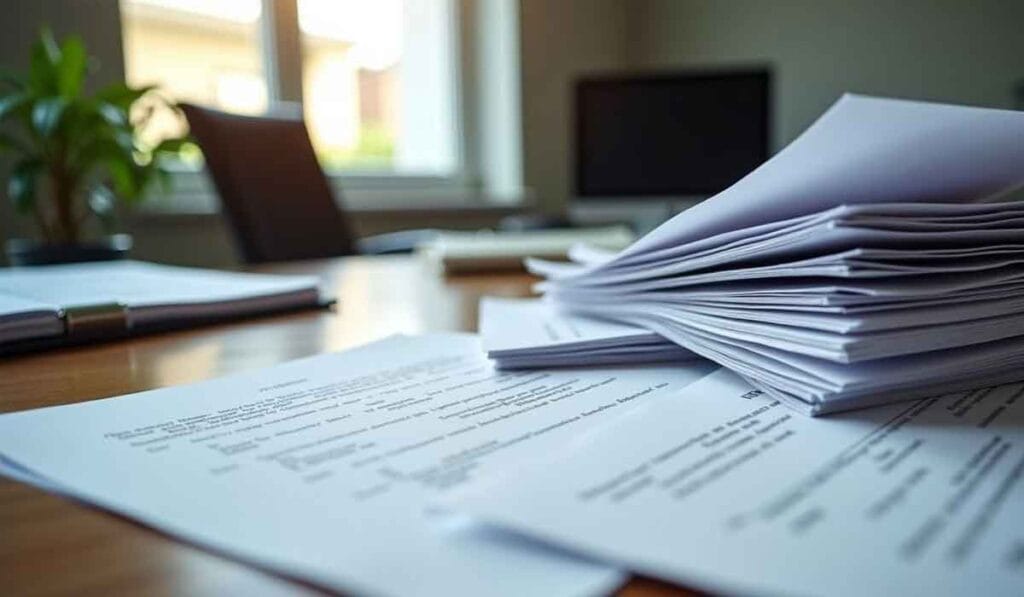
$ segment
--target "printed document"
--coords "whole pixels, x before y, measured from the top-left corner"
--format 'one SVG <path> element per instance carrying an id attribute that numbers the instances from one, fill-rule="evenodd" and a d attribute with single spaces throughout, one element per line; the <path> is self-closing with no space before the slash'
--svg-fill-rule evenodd
<path id="1" fill-rule="evenodd" d="M 1024 582 L 1024 384 L 1017 383 L 818 419 L 799 416 L 762 394 L 729 370 L 721 369 L 684 389 L 675 400 L 652 402 L 593 436 L 557 461 L 515 472 L 512 482 L 476 486 L 445 498 L 446 506 L 628 568 L 711 591 L 741 594 L 845 595 L 1021 595 Z"/>
<path id="2" fill-rule="evenodd" d="M 641 404 L 674 399 L 679 390 L 714 369 L 700 360 L 677 366 L 508 373 L 496 372 L 484 356 L 477 337 L 463 334 L 432 334 L 413 338 L 397 337 L 343 353 L 320 356 L 242 375 L 128 396 L 0 416 L 0 455 L 17 477 L 100 506 L 189 541 L 334 590 L 373 595 L 582 595 L 609 591 L 623 578 L 615 569 L 468 523 L 462 518 L 425 513 L 428 498 L 527 460 L 548 458 Z"/>

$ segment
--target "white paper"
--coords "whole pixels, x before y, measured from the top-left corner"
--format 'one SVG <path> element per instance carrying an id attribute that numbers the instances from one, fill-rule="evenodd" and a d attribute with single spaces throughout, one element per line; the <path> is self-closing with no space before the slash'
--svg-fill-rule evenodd
<path id="1" fill-rule="evenodd" d="M 501 369 L 545 368 L 574 366 L 619 365 L 634 363 L 679 362 L 695 359 L 696 355 L 659 335 L 642 328 L 602 319 L 559 312 L 548 302 L 536 299 L 515 299 L 486 297 L 481 301 L 479 325 L 484 348 Z"/>
<path id="2" fill-rule="evenodd" d="M 524 459 L 547 458 L 642 403 L 666 399 L 714 368 L 703 361 L 684 366 L 498 373 L 483 356 L 476 336 L 436 333 L 414 338 L 394 338 L 344 353 L 316 357 L 242 375 L 117 398 L 0 416 L 0 454 L 25 472 L 46 479 L 46 485 L 188 540 L 245 560 L 340 591 L 390 595 L 582 595 L 610 590 L 622 577 L 613 569 L 474 527 L 461 520 L 423 515 L 427 498 L 507 468 Z"/>
<path id="3" fill-rule="evenodd" d="M 782 350 L 762 344 L 754 344 L 690 327 L 660 326 L 660 331 L 668 338 L 691 347 L 698 353 L 759 383 L 760 387 L 805 414 L 816 415 L 935 395 L 947 391 L 982 387 L 1019 380 L 1024 362 L 1024 339 L 1016 338 L 907 356 L 896 359 L 882 359 L 852 364 L 835 363 Z M 652 327 L 661 325 L 661 320 L 649 322 Z"/>
<path id="4" fill-rule="evenodd" d="M 505 483 L 476 486 L 446 503 L 462 512 L 649 574 L 708 590 L 739 594 L 858 595 L 1021 595 L 1024 580 L 1024 384 L 1017 383 L 820 419 L 796 417 L 724 368 L 683 390 L 675 400 L 652 402 L 555 461 L 512 473 Z"/>
<path id="5" fill-rule="evenodd" d="M 495 361 L 500 369 L 532 369 L 558 367 L 581 367 L 613 365 L 642 364 L 686 361 L 695 358 L 691 352 L 682 350 L 677 347 L 631 347 L 623 350 L 611 349 L 595 350 L 580 354 L 543 355 L 541 359 L 536 355 L 520 357 L 505 357 Z"/>
<path id="6" fill-rule="evenodd" d="M 610 341 L 618 345 L 624 343 L 663 342 L 661 337 L 645 329 L 617 322 L 560 313 L 550 303 L 537 299 L 514 299 L 494 297 L 484 297 L 480 306 L 480 328 L 483 345 L 486 351 L 494 353 L 515 350 L 557 347 L 561 349 Z"/>

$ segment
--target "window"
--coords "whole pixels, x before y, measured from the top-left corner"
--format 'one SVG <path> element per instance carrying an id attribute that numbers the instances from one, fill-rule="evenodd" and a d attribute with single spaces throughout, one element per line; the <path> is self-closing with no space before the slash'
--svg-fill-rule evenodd
<path id="1" fill-rule="evenodd" d="M 453 178 L 462 173 L 456 93 L 456 47 L 452 0 L 122 0 L 126 77 L 132 85 L 158 84 L 169 97 L 245 114 L 263 114 L 281 101 L 301 99 L 309 134 L 327 171 L 383 177 L 407 176 Z M 184 123 L 172 112 L 154 114 L 143 134 L 154 139 L 184 130 Z M 291 59 L 285 42 L 297 39 L 300 57 Z"/>
<path id="2" fill-rule="evenodd" d="M 126 80 L 133 85 L 158 85 L 162 92 L 179 101 L 188 101 L 238 113 L 257 114 L 265 112 L 268 106 L 267 87 L 262 65 L 259 21 L 263 15 L 260 0 L 129 0 L 122 3 Z M 169 109 L 157 109 L 141 133 L 144 141 L 153 142 L 164 137 L 183 133 L 188 128 L 182 117 Z"/>

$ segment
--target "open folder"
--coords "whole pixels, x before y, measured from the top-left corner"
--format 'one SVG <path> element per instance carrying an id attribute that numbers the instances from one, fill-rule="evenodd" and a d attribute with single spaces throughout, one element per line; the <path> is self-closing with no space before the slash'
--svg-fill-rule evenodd
<path id="1" fill-rule="evenodd" d="M 615 256 L 596 258 L 592 251 L 577 253 L 577 265 L 531 261 L 531 270 L 549 279 L 540 286 L 560 309 L 642 327 L 739 373 L 759 389 L 806 413 L 817 414 L 1024 380 L 1024 202 L 988 202 L 1024 185 L 1024 113 L 847 95 L 783 151 L 728 189 L 672 219 Z"/>
<path id="2" fill-rule="evenodd" d="M 321 296 L 317 278 L 305 276 L 283 276 L 227 272 L 167 266 L 133 261 L 120 261 L 0 270 L 0 354 L 75 344 L 164 330 L 265 313 L 315 307 L 328 304 Z"/>

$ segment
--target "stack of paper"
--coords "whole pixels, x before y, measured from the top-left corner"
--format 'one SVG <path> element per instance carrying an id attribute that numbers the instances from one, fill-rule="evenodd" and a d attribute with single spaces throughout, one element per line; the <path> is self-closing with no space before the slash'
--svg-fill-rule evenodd
<path id="1" fill-rule="evenodd" d="M 646 328 L 738 372 L 759 388 L 806 413 L 815 414 L 1024 379 L 1024 203 L 980 203 L 1024 184 L 1024 113 L 847 96 L 783 151 L 729 189 L 674 218 L 612 258 L 576 251 L 577 264 L 530 262 L 531 270 L 550 278 L 540 286 L 564 311 L 595 315 Z"/>
<path id="2" fill-rule="evenodd" d="M 636 326 L 585 316 L 577 316 L 556 311 L 550 303 L 536 299 L 513 299 L 488 297 L 482 300 L 479 325 L 484 349 L 499 369 L 507 369 L 620 364 L 682 360 L 696 358 L 695 354 L 657 334 Z"/>

